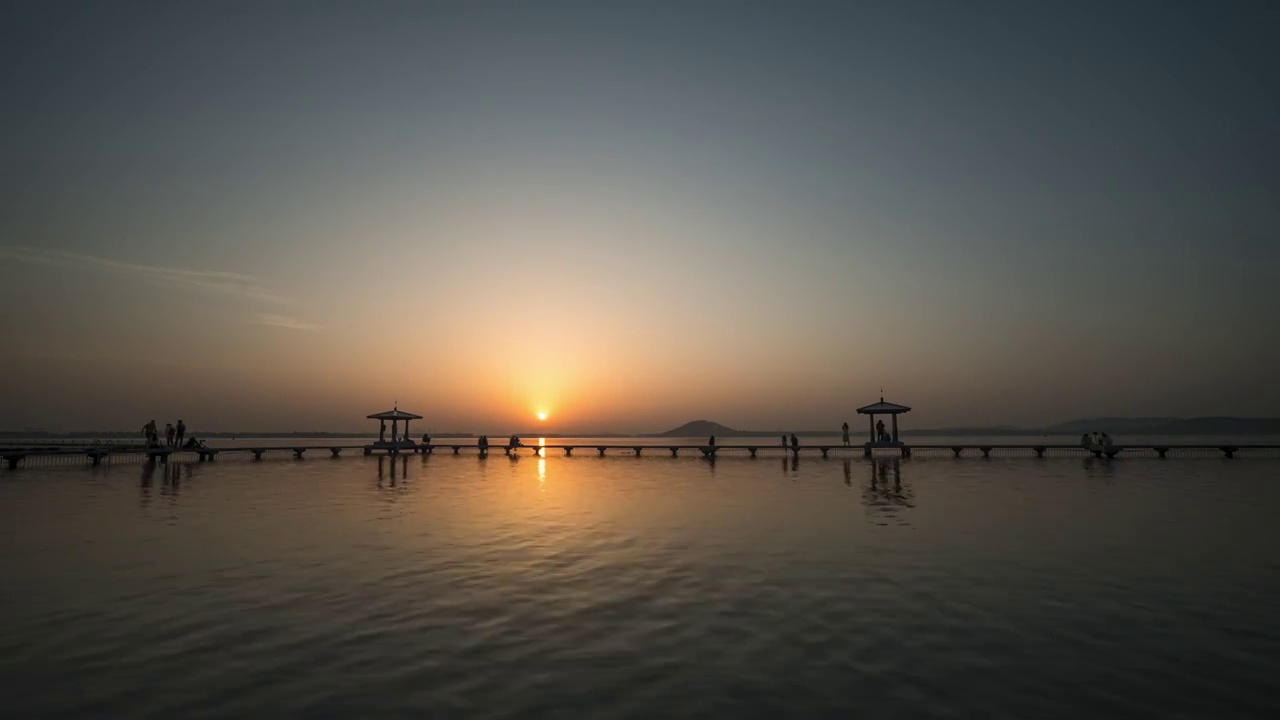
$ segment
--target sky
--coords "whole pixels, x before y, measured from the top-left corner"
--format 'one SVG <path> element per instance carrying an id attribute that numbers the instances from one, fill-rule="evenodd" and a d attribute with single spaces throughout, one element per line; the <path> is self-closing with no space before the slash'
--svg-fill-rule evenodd
<path id="1" fill-rule="evenodd" d="M 1280 45 L 1280 3 L 1268 2 L 648 2 L 8 2 L 0 15 L 0 429 L 132 429 L 153 418 L 207 430 L 368 430 L 364 416 L 399 404 L 435 431 L 649 432 L 704 418 L 742 429 L 832 429 L 879 396 L 914 408 L 902 426 L 1035 425 L 1093 416 L 1280 416 Z"/>

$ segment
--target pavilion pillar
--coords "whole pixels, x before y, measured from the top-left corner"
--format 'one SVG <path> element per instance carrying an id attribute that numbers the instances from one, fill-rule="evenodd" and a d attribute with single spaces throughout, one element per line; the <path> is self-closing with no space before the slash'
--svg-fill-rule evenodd
<path id="1" fill-rule="evenodd" d="M 403 433 L 403 439 L 407 441 L 410 439 L 409 429 L 409 425 L 410 419 L 406 418 L 404 422 Z"/>
<path id="2" fill-rule="evenodd" d="M 385 442 L 385 437 L 386 425 L 384 419 L 380 419 L 379 443 Z"/>
<path id="3" fill-rule="evenodd" d="M 391 440 L 393 443 L 397 441 L 398 420 L 394 419 L 392 421 L 392 433 Z"/>
<path id="4" fill-rule="evenodd" d="M 898 424 L 897 420 L 898 414 L 894 413 L 891 417 L 892 417 L 892 439 L 895 444 L 899 442 Z"/>
<path id="5" fill-rule="evenodd" d="M 875 443 L 877 439 L 875 436 L 875 416 L 872 412 L 869 416 L 869 440 L 871 443 Z"/>

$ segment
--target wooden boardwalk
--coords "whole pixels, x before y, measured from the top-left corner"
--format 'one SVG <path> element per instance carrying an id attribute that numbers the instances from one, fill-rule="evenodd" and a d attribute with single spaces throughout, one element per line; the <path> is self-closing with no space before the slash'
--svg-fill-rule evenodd
<path id="1" fill-rule="evenodd" d="M 1089 448 L 1076 444 L 910 444 L 869 446 L 865 444 L 816 443 L 792 447 L 755 444 L 637 444 L 633 443 L 520 445 L 514 448 L 504 445 L 490 445 L 485 453 L 476 443 L 434 443 L 429 445 L 413 444 L 396 448 L 376 445 L 319 445 L 255 446 L 182 449 L 98 446 L 26 447 L 0 448 L 0 457 L 10 469 L 40 464 L 101 463 L 138 461 L 167 463 L 169 459 L 208 462 L 223 456 L 250 457 L 257 461 L 270 454 L 303 459 L 310 453 L 338 459 L 344 451 L 359 451 L 363 454 L 431 455 L 436 453 L 502 455 L 531 454 L 541 456 L 550 451 L 559 451 L 565 456 L 594 453 L 598 456 L 626 454 L 631 456 L 664 455 L 679 457 L 681 452 L 699 457 L 714 459 L 724 454 L 755 458 L 761 454 L 798 457 L 802 454 L 819 456 L 910 457 L 919 454 L 940 454 L 956 458 L 1013 456 L 1099 458 L 1115 458 L 1122 455 L 1140 457 L 1214 456 L 1232 458 L 1237 456 L 1280 457 L 1280 445 L 1244 444 L 1128 444 Z"/>

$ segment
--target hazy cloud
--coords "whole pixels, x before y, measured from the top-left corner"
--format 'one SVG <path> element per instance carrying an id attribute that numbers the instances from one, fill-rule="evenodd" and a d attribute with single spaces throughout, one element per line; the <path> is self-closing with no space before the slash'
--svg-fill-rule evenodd
<path id="1" fill-rule="evenodd" d="M 288 304 L 290 300 L 260 286 L 255 277 L 237 273 L 217 271 L 202 271 L 134 263 L 69 251 L 43 249 L 20 246 L 0 246 L 0 257 L 9 258 L 24 262 L 49 266 L 91 269 L 164 282 L 195 291 L 213 292 L 259 302 L 277 304 Z"/>
<path id="2" fill-rule="evenodd" d="M 284 328 L 292 330 L 310 331 L 319 330 L 320 326 L 283 315 L 268 313 L 260 313 L 256 319 L 256 323 L 266 326 Z"/>

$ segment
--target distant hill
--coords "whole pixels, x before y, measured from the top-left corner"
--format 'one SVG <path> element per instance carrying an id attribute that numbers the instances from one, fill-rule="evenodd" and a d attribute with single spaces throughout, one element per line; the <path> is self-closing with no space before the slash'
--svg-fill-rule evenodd
<path id="1" fill-rule="evenodd" d="M 732 436 L 744 434 L 739 431 L 708 420 L 696 420 L 684 424 L 676 428 L 657 434 L 656 437 L 698 437 L 715 435 L 720 436 Z"/>
<path id="2" fill-rule="evenodd" d="M 1108 417 L 1069 421 L 1052 427 L 1046 431 L 1057 434 L 1076 434 L 1095 431 L 1104 431 L 1112 434 L 1121 433 L 1133 435 L 1280 435 L 1280 418 L 1203 417 L 1191 418 L 1138 418 Z"/>

